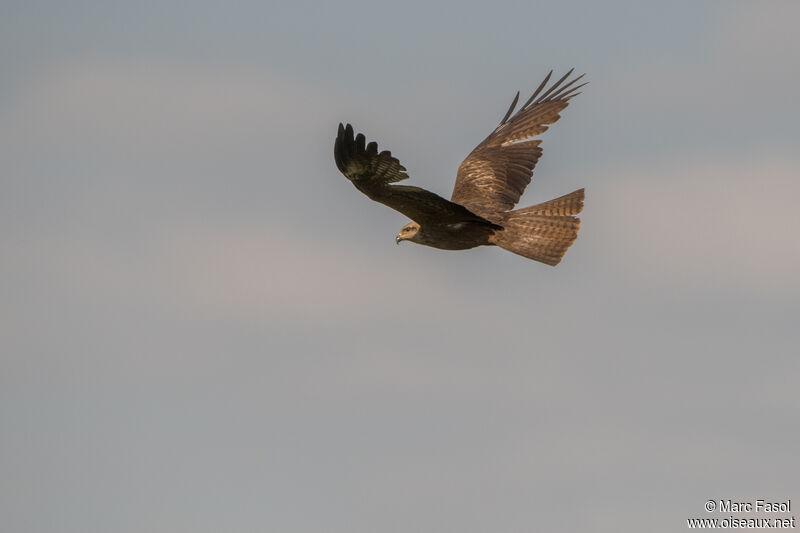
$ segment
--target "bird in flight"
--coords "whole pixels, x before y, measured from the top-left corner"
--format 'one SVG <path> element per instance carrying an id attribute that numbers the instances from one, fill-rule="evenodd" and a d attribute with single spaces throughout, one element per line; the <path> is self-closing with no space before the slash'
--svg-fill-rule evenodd
<path id="1" fill-rule="evenodd" d="M 458 168 L 454 189 L 450 201 L 419 187 L 393 184 L 408 178 L 405 167 L 388 151 L 378 152 L 377 142 L 366 143 L 364 134 L 355 135 L 352 126 L 339 124 L 334 150 L 335 161 L 339 170 L 365 195 L 408 216 L 412 221 L 404 226 L 396 237 L 396 242 L 408 241 L 445 250 L 464 250 L 483 245 L 495 245 L 519 255 L 554 267 L 577 238 L 581 220 L 575 216 L 583 209 L 584 188 L 560 197 L 534 206 L 513 210 L 530 181 L 536 164 L 542 153 L 541 140 L 535 139 L 560 118 L 559 114 L 586 83 L 575 85 L 584 75 L 579 76 L 564 84 L 574 70 L 570 71 L 547 89 L 552 72 L 548 74 L 525 104 L 513 113 L 519 98 L 519 91 L 500 124 L 467 156 Z"/>

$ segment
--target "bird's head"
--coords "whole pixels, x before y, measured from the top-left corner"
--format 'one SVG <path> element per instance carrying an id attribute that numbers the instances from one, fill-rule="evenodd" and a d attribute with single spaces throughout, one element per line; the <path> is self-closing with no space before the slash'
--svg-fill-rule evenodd
<path id="1" fill-rule="evenodd" d="M 419 224 L 415 222 L 410 222 L 403 227 L 398 234 L 396 238 L 396 242 L 398 245 L 401 241 L 408 240 L 414 241 L 419 232 L 420 228 Z"/>

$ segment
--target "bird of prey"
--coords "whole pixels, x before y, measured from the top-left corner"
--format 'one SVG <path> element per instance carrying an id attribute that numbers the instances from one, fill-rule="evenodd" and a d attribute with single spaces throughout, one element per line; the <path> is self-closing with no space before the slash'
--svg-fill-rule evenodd
<path id="1" fill-rule="evenodd" d="M 339 170 L 365 195 L 408 216 L 412 221 L 404 226 L 396 237 L 396 242 L 407 241 L 447 250 L 462 250 L 484 245 L 495 245 L 519 255 L 553 266 L 557 265 L 577 237 L 581 221 L 576 216 L 583 208 L 584 188 L 561 197 L 534 206 L 512 210 L 530 181 L 536 164 L 541 155 L 540 140 L 533 138 L 543 133 L 560 118 L 559 114 L 585 84 L 575 85 L 583 75 L 564 83 L 574 70 L 570 71 L 547 89 L 552 72 L 548 74 L 525 104 L 513 115 L 519 96 L 519 91 L 499 125 L 464 159 L 458 169 L 454 189 L 450 201 L 419 187 L 393 184 L 408 178 L 405 167 L 388 151 L 378 152 L 377 142 L 366 143 L 364 134 L 355 135 L 351 125 L 343 126 L 340 122 L 334 148 L 335 161 Z"/>

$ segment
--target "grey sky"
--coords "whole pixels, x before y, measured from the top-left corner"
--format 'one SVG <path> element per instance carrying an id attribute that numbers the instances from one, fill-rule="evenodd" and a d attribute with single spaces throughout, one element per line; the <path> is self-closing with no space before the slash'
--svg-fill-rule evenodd
<path id="1" fill-rule="evenodd" d="M 711 498 L 800 500 L 798 357 L 800 144 L 800 40 L 795 36 L 796 2 L 668 2 L 654 7 L 632 2 L 333 3 L 87 2 L 7 2 L 0 18 L 0 438 L 0 530 L 44 532 L 361 531 L 679 531 Z M 516 90 L 531 91 L 551 67 L 562 73 L 573 66 L 591 82 L 544 137 L 544 152 L 522 206 L 587 187 L 587 200 L 579 239 L 556 270 L 494 248 L 455 253 L 393 243 L 404 217 L 363 197 L 336 171 L 331 154 L 337 123 L 346 120 L 400 158 L 416 184 L 448 196 L 459 161 L 501 118 Z"/>

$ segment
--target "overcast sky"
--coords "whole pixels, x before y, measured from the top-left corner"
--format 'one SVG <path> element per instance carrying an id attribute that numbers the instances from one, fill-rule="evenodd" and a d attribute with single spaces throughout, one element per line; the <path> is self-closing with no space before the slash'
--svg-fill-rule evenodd
<path id="1" fill-rule="evenodd" d="M 800 47 L 798 2 L 675 1 L 671 2 L 342 2 L 4 2 L 0 26 L 0 530 L 12 532 L 363 532 L 682 531 L 688 517 L 725 517 L 702 509 L 708 499 L 800 499 L 800 356 L 800 210 Z M 362 196 L 334 167 L 332 151 L 337 124 L 348 122 L 397 156 L 410 172 L 410 182 L 449 197 L 458 163 L 499 121 L 516 91 L 531 92 L 551 68 L 561 74 L 573 66 L 591 82 L 543 137 L 544 154 L 521 205 L 532 205 L 586 186 L 586 204 L 580 237 L 556 269 L 492 248 L 450 253 L 393 240 L 406 218 Z"/>

